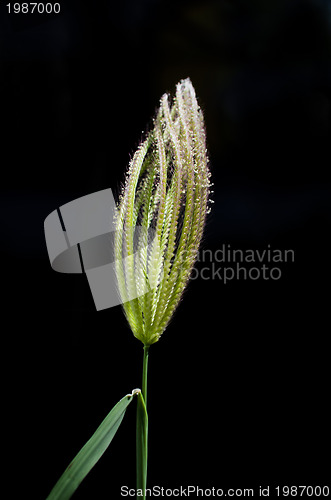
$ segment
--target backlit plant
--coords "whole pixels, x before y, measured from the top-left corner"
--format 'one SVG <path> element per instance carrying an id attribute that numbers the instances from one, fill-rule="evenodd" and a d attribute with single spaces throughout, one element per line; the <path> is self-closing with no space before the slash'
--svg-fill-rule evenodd
<path id="1" fill-rule="evenodd" d="M 142 388 L 123 398 L 113 409 L 92 437 L 71 463 L 49 495 L 49 499 L 68 499 L 82 480 L 107 448 L 123 417 L 127 406 L 132 401 L 134 395 L 138 395 L 136 441 L 137 463 L 137 498 L 145 498 L 147 471 L 147 444 L 148 428 L 147 405 L 147 367 L 150 346 L 159 340 L 169 323 L 186 287 L 197 256 L 209 207 L 210 181 L 203 114 L 197 102 L 194 89 L 190 80 L 186 79 L 177 84 L 175 98 L 171 101 L 167 94 L 163 95 L 152 127 L 134 155 L 129 167 L 121 196 L 117 208 L 115 242 L 116 273 L 119 290 L 126 318 L 135 337 L 143 343 L 144 350 Z"/>

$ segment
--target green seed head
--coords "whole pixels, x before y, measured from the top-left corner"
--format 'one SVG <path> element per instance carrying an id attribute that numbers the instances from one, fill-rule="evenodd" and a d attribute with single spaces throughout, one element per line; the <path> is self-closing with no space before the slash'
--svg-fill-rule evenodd
<path id="1" fill-rule="evenodd" d="M 186 79 L 177 84 L 175 96 L 171 104 L 168 95 L 163 95 L 152 129 L 136 152 L 130 164 L 124 188 L 119 201 L 116 222 L 115 249 L 117 281 L 126 316 L 134 335 L 146 345 L 151 345 L 157 341 L 167 326 L 178 304 L 189 279 L 196 259 L 203 232 L 206 216 L 209 210 L 210 176 L 208 165 L 203 114 L 197 103 L 194 89 L 190 80 Z"/>

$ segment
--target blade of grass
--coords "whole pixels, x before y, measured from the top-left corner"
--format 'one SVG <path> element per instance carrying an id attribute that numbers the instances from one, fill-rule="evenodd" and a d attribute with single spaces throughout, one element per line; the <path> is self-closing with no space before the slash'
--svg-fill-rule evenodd
<path id="1" fill-rule="evenodd" d="M 116 404 L 103 421 L 92 436 L 83 447 L 69 465 L 55 485 L 46 500 L 68 500 L 105 451 L 109 445 L 117 431 L 123 419 L 127 407 L 130 403 L 135 395 L 141 394 L 140 389 L 135 389 L 132 393 L 125 396 Z"/>

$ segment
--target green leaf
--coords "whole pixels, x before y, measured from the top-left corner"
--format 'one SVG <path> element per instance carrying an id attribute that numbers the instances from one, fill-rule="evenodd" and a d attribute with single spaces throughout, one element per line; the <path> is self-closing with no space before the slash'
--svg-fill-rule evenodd
<path id="1" fill-rule="evenodd" d="M 117 431 L 123 419 L 127 407 L 130 403 L 135 395 L 140 394 L 140 389 L 135 389 L 132 393 L 127 395 L 117 403 L 103 421 L 92 436 L 75 457 L 64 472 L 48 496 L 46 500 L 66 500 L 70 498 L 79 485 L 103 454 L 109 445 Z"/>

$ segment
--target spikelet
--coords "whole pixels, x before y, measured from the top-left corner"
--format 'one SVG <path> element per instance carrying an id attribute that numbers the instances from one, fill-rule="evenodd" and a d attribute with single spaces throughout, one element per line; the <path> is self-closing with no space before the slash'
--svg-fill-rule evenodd
<path id="1" fill-rule="evenodd" d="M 177 84 L 175 97 L 170 104 L 168 95 L 164 94 L 160 101 L 160 107 L 153 123 L 153 127 L 137 150 L 130 164 L 124 188 L 118 206 L 116 219 L 115 248 L 117 282 L 126 317 L 134 335 L 146 345 L 151 345 L 157 341 L 166 328 L 179 302 L 190 277 L 197 255 L 202 236 L 209 203 L 210 182 L 203 115 L 198 105 L 193 87 L 189 78 Z"/>

